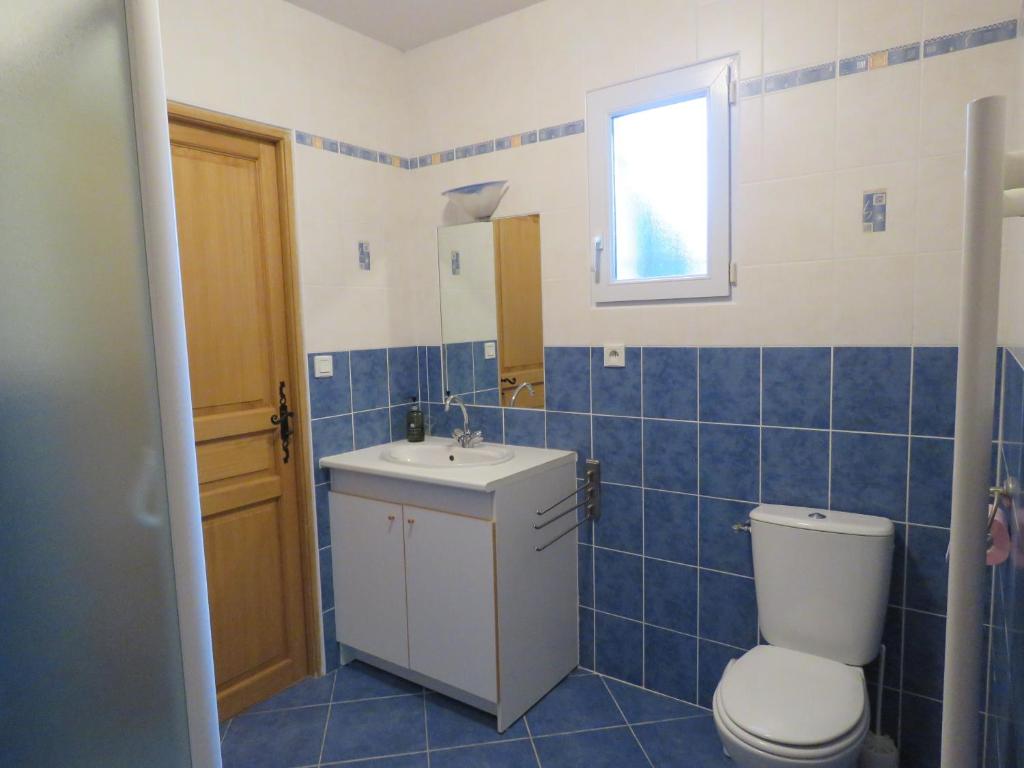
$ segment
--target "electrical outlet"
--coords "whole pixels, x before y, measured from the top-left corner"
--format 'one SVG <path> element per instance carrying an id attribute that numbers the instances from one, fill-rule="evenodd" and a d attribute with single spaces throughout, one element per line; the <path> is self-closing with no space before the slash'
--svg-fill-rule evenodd
<path id="1" fill-rule="evenodd" d="M 625 367 L 625 346 L 622 344 L 609 344 L 604 346 L 604 367 Z"/>
<path id="2" fill-rule="evenodd" d="M 496 342 L 490 341 L 484 343 L 483 350 L 485 359 L 494 359 L 496 356 Z"/>

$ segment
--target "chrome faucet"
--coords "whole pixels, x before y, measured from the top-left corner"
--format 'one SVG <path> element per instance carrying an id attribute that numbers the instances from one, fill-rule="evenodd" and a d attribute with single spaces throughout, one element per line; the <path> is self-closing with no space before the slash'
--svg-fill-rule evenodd
<path id="1" fill-rule="evenodd" d="M 482 431 L 470 431 L 469 416 L 461 397 L 455 394 L 449 394 L 444 401 L 444 409 L 447 414 L 449 412 L 452 404 L 458 405 L 462 413 L 463 421 L 463 428 L 457 428 L 452 432 L 452 436 L 462 448 L 471 448 L 484 441 Z"/>
<path id="2" fill-rule="evenodd" d="M 530 396 L 535 396 L 535 391 L 533 386 L 529 381 L 524 381 L 517 386 L 512 395 L 510 401 L 510 407 L 515 407 L 517 399 L 523 389 L 527 390 Z"/>

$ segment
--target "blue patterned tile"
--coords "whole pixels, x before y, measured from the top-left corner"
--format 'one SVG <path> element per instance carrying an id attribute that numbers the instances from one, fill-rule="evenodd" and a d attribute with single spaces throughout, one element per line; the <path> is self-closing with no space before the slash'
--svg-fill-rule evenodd
<path id="1" fill-rule="evenodd" d="M 431 750 L 452 747 L 523 738 L 527 737 L 528 733 L 523 720 L 519 720 L 502 733 L 498 733 L 496 718 L 492 715 L 437 693 L 426 694 L 426 714 L 429 733 Z"/>
<path id="2" fill-rule="evenodd" d="M 649 762 L 628 727 L 617 728 L 536 739 L 535 744 L 544 768 L 649 768 Z"/>
<path id="3" fill-rule="evenodd" d="M 593 669 L 595 665 L 594 652 L 594 611 L 581 607 L 579 610 L 579 663 L 581 667 Z"/>
<path id="4" fill-rule="evenodd" d="M 594 413 L 625 416 L 639 416 L 641 412 L 641 356 L 640 349 L 636 347 L 626 347 L 625 352 L 625 366 L 620 368 L 604 366 L 602 347 L 592 347 L 591 352 L 592 407 Z"/>
<path id="5" fill-rule="evenodd" d="M 638 685 L 642 685 L 643 673 L 643 645 L 644 625 L 637 621 L 621 618 L 598 612 L 595 616 L 595 644 L 596 648 L 595 671 Z"/>
<path id="6" fill-rule="evenodd" d="M 448 393 L 464 395 L 474 391 L 472 342 L 459 342 L 445 345 L 443 366 L 444 378 L 443 389 Z"/>
<path id="7" fill-rule="evenodd" d="M 697 564 L 697 497 L 673 493 L 645 490 L 644 497 L 645 555 L 672 561 L 693 564 Z"/>
<path id="8" fill-rule="evenodd" d="M 502 409 L 493 407 L 466 406 L 470 419 L 470 429 L 483 431 L 485 441 L 495 443 L 504 443 Z M 461 414 L 457 418 L 458 426 L 462 427 L 461 420 Z"/>
<path id="9" fill-rule="evenodd" d="M 698 640 L 694 637 L 647 625 L 645 629 L 645 686 L 650 689 L 674 697 L 691 701 L 696 701 L 698 649 Z M 631 722 L 656 720 L 671 717 L 689 716 L 700 711 L 693 707 L 666 699 L 676 706 L 645 707 L 632 714 L 623 706 Z"/>
<path id="10" fill-rule="evenodd" d="M 889 604 L 898 606 L 902 606 L 904 601 L 904 576 L 906 571 L 905 564 L 907 533 L 907 525 L 896 522 L 894 526 L 894 547 L 889 590 Z"/>
<path id="11" fill-rule="evenodd" d="M 333 702 L 348 702 L 369 699 L 417 694 L 423 690 L 420 686 L 358 661 L 354 661 L 338 670 L 333 695 Z"/>
<path id="12" fill-rule="evenodd" d="M 700 625 L 702 638 L 744 648 L 752 647 L 757 641 L 757 614 L 754 581 L 750 579 L 706 570 L 700 570 Z"/>
<path id="13" fill-rule="evenodd" d="M 736 659 L 743 655 L 744 651 L 739 649 L 701 639 L 699 643 L 699 673 L 698 704 L 703 707 L 712 708 L 714 693 L 730 660 Z"/>
<path id="14" fill-rule="evenodd" d="M 354 350 L 350 355 L 353 409 L 358 411 L 389 406 L 388 389 L 387 349 Z"/>
<path id="15" fill-rule="evenodd" d="M 646 487 L 693 493 L 697 492 L 698 427 L 696 423 L 643 419 L 644 465 L 644 482 Z"/>
<path id="16" fill-rule="evenodd" d="M 600 677 L 593 675 L 579 676 L 571 675 L 563 680 L 528 711 L 526 716 L 530 731 L 534 737 L 618 725 L 624 722 L 615 703 Z"/>
<path id="17" fill-rule="evenodd" d="M 634 731 L 655 768 L 734 768 L 734 763 L 725 756 L 713 720 L 710 716 L 636 726 Z"/>
<path id="18" fill-rule="evenodd" d="M 641 455 L 642 451 L 642 438 L 641 419 L 635 418 L 594 416 L 593 420 L 594 456 L 602 462 L 602 478 L 608 482 L 640 486 L 642 477 Z"/>
<path id="19" fill-rule="evenodd" d="M 324 733 L 322 761 L 326 762 L 364 758 L 420 751 L 426 749 L 423 699 L 417 695 L 402 697 L 333 704 L 331 708 L 331 716 Z"/>
<path id="20" fill-rule="evenodd" d="M 331 701 L 331 693 L 334 683 L 334 672 L 329 672 L 324 676 L 307 678 L 293 685 L 268 699 L 253 706 L 247 710 L 246 714 L 326 704 Z"/>
<path id="21" fill-rule="evenodd" d="M 642 351 L 643 388 L 643 416 L 655 418 L 697 420 L 697 350 L 693 348 L 671 347 L 645 347 Z"/>
<path id="22" fill-rule="evenodd" d="M 318 549 L 327 546 L 331 543 L 330 534 L 329 501 L 329 490 L 330 486 L 327 484 L 320 484 L 315 486 L 315 509 L 316 513 Z"/>
<path id="23" fill-rule="evenodd" d="M 915 526 L 908 526 L 907 535 L 906 592 L 905 599 L 906 607 L 935 613 L 944 614 L 946 609 L 948 569 L 945 557 L 949 542 L 949 533 L 946 529 Z"/>
<path id="24" fill-rule="evenodd" d="M 368 760 L 351 761 L 344 763 L 344 768 L 428 768 L 427 752 L 417 753 L 418 754 L 401 755 L 384 758 L 372 758 Z"/>
<path id="25" fill-rule="evenodd" d="M 951 516 L 953 459 L 954 441 L 914 437 L 911 441 L 909 508 L 909 521 L 915 523 L 949 527 Z"/>
<path id="26" fill-rule="evenodd" d="M 321 597 L 321 610 L 326 611 L 334 608 L 334 596 L 333 573 L 332 551 L 331 547 L 327 547 L 318 551 L 320 585 Z"/>
<path id="27" fill-rule="evenodd" d="M 352 416 L 339 416 L 319 419 L 312 422 L 312 440 L 314 459 L 314 470 L 315 482 L 320 483 L 330 482 L 329 471 L 320 467 L 319 462 L 323 457 L 337 454 L 353 450 Z"/>
<path id="28" fill-rule="evenodd" d="M 311 419 L 343 414 L 351 412 L 351 397 L 349 373 L 349 353 L 345 352 L 329 353 L 333 360 L 333 376 L 324 378 L 315 378 L 314 373 L 314 357 L 328 353 L 312 353 L 307 356 L 310 405 Z"/>
<path id="29" fill-rule="evenodd" d="M 643 491 L 639 488 L 612 485 L 602 482 L 601 495 L 601 518 L 594 523 L 595 540 L 597 545 L 642 555 L 643 545 Z"/>
<path id="30" fill-rule="evenodd" d="M 577 565 L 578 575 L 579 605 L 594 608 L 594 587 L 593 548 L 586 544 L 579 544 Z"/>
<path id="31" fill-rule="evenodd" d="M 692 705 L 669 697 L 676 694 L 663 695 L 607 678 L 605 682 L 622 711 L 628 723 L 632 724 L 703 715 L 707 713 Z M 648 628 L 647 656 L 650 661 L 652 647 L 657 646 L 654 654 L 667 663 L 655 665 L 661 667 L 684 667 L 691 664 L 688 675 L 693 684 L 690 699 L 695 691 L 696 679 L 696 641 L 692 638 L 656 629 Z M 662 646 L 660 640 L 652 645 L 649 638 L 652 631 L 659 637 L 667 636 L 693 642 L 692 649 L 670 642 Z M 652 687 L 648 679 L 648 688 Z"/>
<path id="32" fill-rule="evenodd" d="M 392 405 L 408 403 L 411 398 L 423 399 L 420 392 L 417 353 L 417 347 L 410 346 L 387 349 L 390 401 Z"/>
<path id="33" fill-rule="evenodd" d="M 430 768 L 526 768 L 537 765 L 536 759 L 530 739 L 523 739 L 514 742 L 488 744 L 431 752 L 430 757 Z M 433 751 L 433 733 L 431 730 L 431 745 Z"/>
<path id="34" fill-rule="evenodd" d="M 507 408 L 504 412 L 506 442 L 511 445 L 518 445 L 544 448 L 545 444 L 545 411 L 538 409 L 514 408 Z"/>
<path id="35" fill-rule="evenodd" d="M 901 764 L 917 768 L 938 768 L 940 763 L 942 703 L 910 694 L 903 694 L 901 702 L 901 729 L 900 740 Z"/>
<path id="36" fill-rule="evenodd" d="M 426 372 L 427 391 L 426 398 L 431 402 L 441 403 L 444 399 L 444 392 L 442 380 L 442 372 L 443 368 L 441 350 L 440 346 L 429 346 L 423 348 L 422 358 Z"/>
<path id="37" fill-rule="evenodd" d="M 834 429 L 904 434 L 908 432 L 910 396 L 910 372 L 911 350 L 904 347 L 852 347 L 835 349 L 832 416 Z"/>
<path id="38" fill-rule="evenodd" d="M 957 360 L 958 352 L 956 347 L 928 348 L 918 348 L 914 349 L 913 372 L 912 420 L 912 434 L 919 435 L 952 437 L 954 432 L 956 397 Z"/>
<path id="39" fill-rule="evenodd" d="M 823 508 L 827 507 L 829 482 L 829 432 L 820 431 L 765 428 L 762 434 L 762 485 L 761 498 L 763 502 Z"/>
<path id="40" fill-rule="evenodd" d="M 763 424 L 770 425 L 827 429 L 829 425 L 832 352 L 830 348 L 764 348 L 763 353 Z"/>
<path id="41" fill-rule="evenodd" d="M 731 527 L 735 524 L 745 522 L 755 505 L 742 502 L 729 501 L 703 497 L 700 501 L 700 563 L 701 567 L 749 576 L 753 576 L 751 537 L 747 535 L 740 535 Z"/>
<path id="42" fill-rule="evenodd" d="M 905 520 L 907 469 L 907 437 L 844 433 L 832 433 L 832 469 L 831 508 L 836 510 L 885 516 L 895 520 Z"/>
<path id="43" fill-rule="evenodd" d="M 734 499 L 757 501 L 759 492 L 759 429 L 754 427 L 700 424 L 700 494 Z"/>
<path id="44" fill-rule="evenodd" d="M 699 410 L 701 421 L 755 424 L 760 422 L 760 348 L 700 348 L 699 355 L 700 399 Z"/>
<path id="45" fill-rule="evenodd" d="M 339 667 L 340 659 L 340 647 L 337 638 L 335 612 L 332 610 L 323 613 L 322 618 L 324 637 L 325 670 L 329 672 L 335 670 Z"/>
<path id="46" fill-rule="evenodd" d="M 1005 366 L 1002 410 L 1003 416 L 1002 435 L 1004 441 L 1012 443 L 1021 443 L 1024 439 L 1024 370 L 1017 360 L 1012 351 L 1007 350 L 1004 362 Z"/>
<path id="47" fill-rule="evenodd" d="M 498 406 L 500 403 L 500 391 L 496 388 L 480 390 L 474 392 L 473 402 L 478 405 L 483 405 Z"/>
<path id="48" fill-rule="evenodd" d="M 545 405 L 548 410 L 590 413 L 590 352 L 588 347 L 546 347 L 545 352 Z"/>
<path id="49" fill-rule="evenodd" d="M 591 419 L 589 415 L 549 412 L 546 415 L 547 448 L 575 451 L 577 455 L 577 477 L 583 477 L 585 460 L 591 456 Z"/>
<path id="50" fill-rule="evenodd" d="M 489 343 L 494 344 L 497 350 L 497 343 L 495 340 L 473 342 L 473 353 L 474 389 L 479 390 L 497 389 L 499 385 L 498 363 L 497 354 L 489 358 L 485 355 L 485 345 Z"/>
<path id="51" fill-rule="evenodd" d="M 594 551 L 595 565 L 595 593 L 596 609 L 639 620 L 642 616 L 643 600 L 643 557 L 599 549 Z"/>
<path id="52" fill-rule="evenodd" d="M 695 567 L 649 559 L 645 559 L 643 593 L 645 622 L 681 632 L 696 634 L 697 628 L 697 606 L 698 586 L 697 571 Z"/>
<path id="53" fill-rule="evenodd" d="M 908 651 L 904 656 L 903 689 L 907 692 L 941 699 L 944 674 L 945 631 L 946 623 L 944 618 L 907 610 L 905 617 L 906 647 Z"/>
<path id="54" fill-rule="evenodd" d="M 318 762 L 320 741 L 328 714 L 328 706 L 316 706 L 265 713 L 242 715 L 234 718 L 221 746 L 224 768 L 276 768 L 314 764 Z"/>
<path id="55" fill-rule="evenodd" d="M 900 608 L 889 606 L 886 611 L 886 616 L 881 643 L 886 646 L 887 652 L 886 657 L 885 680 L 889 685 L 896 686 L 901 678 L 902 662 L 902 655 L 900 651 L 903 647 L 903 619 L 904 611 Z M 864 667 L 865 676 L 868 681 L 876 681 L 878 677 L 878 663 L 880 659 L 876 659 Z"/>
<path id="56" fill-rule="evenodd" d="M 356 412 L 353 416 L 355 444 L 356 449 L 360 449 L 391 442 L 390 427 L 390 408 L 381 408 L 375 410 Z"/>

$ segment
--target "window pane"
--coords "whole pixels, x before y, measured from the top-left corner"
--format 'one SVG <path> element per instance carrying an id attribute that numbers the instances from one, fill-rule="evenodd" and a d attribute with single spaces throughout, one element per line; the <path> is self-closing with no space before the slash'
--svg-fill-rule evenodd
<path id="1" fill-rule="evenodd" d="M 612 122 L 614 181 L 615 280 L 702 276 L 708 274 L 707 229 L 707 146 L 707 96 L 700 97 L 615 117 Z"/>

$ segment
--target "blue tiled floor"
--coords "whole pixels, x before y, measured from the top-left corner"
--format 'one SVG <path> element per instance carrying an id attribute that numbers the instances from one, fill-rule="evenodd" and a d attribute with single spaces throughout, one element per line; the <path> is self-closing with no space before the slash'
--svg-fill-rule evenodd
<path id="1" fill-rule="evenodd" d="M 496 732 L 494 719 L 474 709 L 356 662 L 322 678 L 306 680 L 221 725 L 224 768 L 308 768 L 337 765 L 352 768 L 663 768 L 713 768 L 731 765 L 724 757 L 708 710 L 582 670 L 573 673 L 502 735 Z"/>

